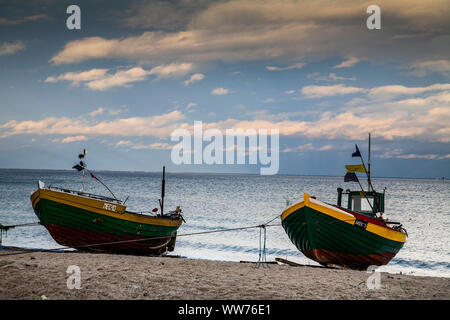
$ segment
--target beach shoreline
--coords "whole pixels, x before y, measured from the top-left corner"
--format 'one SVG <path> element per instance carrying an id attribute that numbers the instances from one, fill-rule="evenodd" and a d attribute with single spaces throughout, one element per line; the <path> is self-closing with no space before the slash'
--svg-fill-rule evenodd
<path id="1" fill-rule="evenodd" d="M 144 299 L 157 300 L 356 300 L 450 300 L 450 278 L 428 277 L 383 273 L 370 273 L 363 271 L 305 266 L 294 267 L 283 264 L 260 265 L 257 269 L 253 263 L 247 263 L 167 257 L 153 257 L 96 253 L 66 252 L 31 252 L 11 255 L 12 251 L 1 251 L 0 256 L 0 299 L 7 300 L 23 299 L 28 300 L 48 299 L 53 300 L 140 300 Z M 369 284 L 373 287 L 379 275 L 379 288 L 368 289 L 367 281 L 371 276 Z"/>

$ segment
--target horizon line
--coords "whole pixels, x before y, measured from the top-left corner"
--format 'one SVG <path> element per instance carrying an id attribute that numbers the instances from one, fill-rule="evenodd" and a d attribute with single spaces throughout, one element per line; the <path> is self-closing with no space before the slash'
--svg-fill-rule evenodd
<path id="1" fill-rule="evenodd" d="M 257 173 L 233 172 L 215 172 L 193 171 L 169 171 L 168 174 L 212 174 L 235 175 L 241 175 L 264 176 Z M 371 176 L 371 178 L 390 179 L 411 179 L 434 180 L 450 180 L 450 179 L 444 176 L 440 177 L 412 177 L 390 176 Z M 344 175 L 338 175 L 326 174 L 322 175 L 318 174 L 305 174 L 285 173 L 280 174 L 270 175 L 267 176 L 288 176 L 311 177 L 344 177 Z M 53 171 L 61 171 L 76 172 L 72 169 L 58 169 L 36 168 L 4 168 L 0 167 L 0 170 L 30 170 Z M 159 173 L 163 171 L 131 170 L 124 170 L 92 169 L 98 172 L 122 172 L 145 173 Z"/>

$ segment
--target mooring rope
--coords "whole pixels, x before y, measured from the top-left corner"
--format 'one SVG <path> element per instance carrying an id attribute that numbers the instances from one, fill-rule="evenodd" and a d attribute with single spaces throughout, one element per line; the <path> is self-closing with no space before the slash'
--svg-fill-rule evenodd
<path id="1" fill-rule="evenodd" d="M 13 225 L 4 225 L 0 224 L 0 230 L 6 231 L 10 229 L 17 228 L 15 227 L 20 227 L 36 225 L 40 225 L 42 223 L 38 222 L 31 222 L 33 223 L 28 223 Z"/>
<path id="2" fill-rule="evenodd" d="M 2 244 L 2 240 L 3 234 L 4 232 L 6 236 L 9 229 L 12 229 L 18 227 L 23 227 L 28 226 L 39 225 L 42 223 L 38 222 L 32 222 L 34 223 L 29 223 L 13 225 L 9 225 L 7 226 L 0 224 L 0 248 Z"/>
<path id="3" fill-rule="evenodd" d="M 266 226 L 264 225 L 262 225 L 260 229 L 259 238 L 259 257 L 254 267 L 257 268 L 258 268 L 262 265 L 267 268 L 270 266 L 267 264 L 266 255 L 266 238 L 267 240 L 266 233 Z M 261 245 L 262 239 L 263 238 L 263 248 Z M 263 236 L 262 235 L 263 232 Z"/>
<path id="4" fill-rule="evenodd" d="M 267 263 L 266 254 L 266 248 L 267 234 L 266 227 L 275 226 L 281 226 L 281 224 L 278 224 L 274 225 L 274 224 L 270 225 L 270 223 L 274 221 L 275 219 L 280 218 L 280 215 L 276 215 L 274 218 L 264 224 L 260 225 L 259 224 L 260 229 L 259 236 L 259 257 L 254 267 L 258 269 L 261 265 L 265 268 L 269 268 L 269 264 Z"/>
<path id="5" fill-rule="evenodd" d="M 24 249 L 19 252 L 15 252 L 0 254 L 0 258 L 2 256 L 24 254 L 36 252 L 55 252 L 67 249 L 80 249 L 93 247 L 127 243 L 138 242 L 171 238 L 188 236 L 209 234 L 214 233 L 234 231 L 253 229 L 258 228 L 262 228 L 265 230 L 266 227 L 279 226 L 277 225 L 259 224 L 261 225 L 253 225 L 251 226 L 214 230 L 197 232 L 168 236 L 150 237 L 135 239 L 117 241 L 107 242 L 101 243 L 89 244 L 73 247 L 66 246 L 62 246 L 57 248 L 49 249 Z M 275 219 L 274 217 L 269 223 Z"/>
<path id="6" fill-rule="evenodd" d="M 281 216 L 277 214 L 274 218 L 263 224 L 242 227 L 196 232 L 168 236 L 150 237 L 117 241 L 106 242 L 102 243 L 88 244 L 74 247 L 64 246 L 52 249 L 21 249 L 23 251 L 0 254 L 0 256 L 14 255 L 38 252 L 56 252 L 68 249 L 80 249 L 101 246 L 147 241 L 150 240 L 155 240 L 172 238 L 215 233 L 234 231 L 253 229 L 260 228 L 259 239 L 259 258 L 254 267 L 258 269 L 261 264 L 265 267 L 269 267 L 266 258 L 266 248 L 267 234 L 266 227 L 282 226 L 282 224 L 269 224 Z M 6 231 L 11 228 L 36 225 L 42 224 L 39 222 L 32 223 L 29 223 L 6 226 L 0 225 L 0 231 Z M 333 223 L 345 221 L 352 221 L 355 219 L 350 219 L 348 220 L 330 221 L 314 222 L 318 224 L 323 223 Z M 303 225 L 307 222 L 297 222 L 292 225 Z"/>

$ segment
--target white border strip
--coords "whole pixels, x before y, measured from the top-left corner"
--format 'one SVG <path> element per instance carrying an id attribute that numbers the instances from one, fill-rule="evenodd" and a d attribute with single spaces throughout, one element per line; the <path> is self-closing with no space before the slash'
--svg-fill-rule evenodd
<path id="1" fill-rule="evenodd" d="M 313 198 L 310 195 L 309 200 L 309 201 L 315 204 L 323 206 L 328 208 L 334 210 L 351 217 L 356 218 L 355 216 L 349 213 L 338 208 L 327 204 L 318 200 Z"/>

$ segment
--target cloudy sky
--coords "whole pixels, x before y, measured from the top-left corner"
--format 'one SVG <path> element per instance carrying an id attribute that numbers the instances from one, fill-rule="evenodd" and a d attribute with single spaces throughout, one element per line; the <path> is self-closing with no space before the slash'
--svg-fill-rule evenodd
<path id="1" fill-rule="evenodd" d="M 355 163 L 351 156 L 356 142 L 366 157 L 368 132 L 372 134 L 372 167 L 374 176 L 409 177 L 450 177 L 450 13 L 448 1 L 333 1 L 329 0 L 279 1 L 236 0 L 224 1 L 77 1 L 81 11 L 81 30 L 69 30 L 66 26 L 67 8 L 73 1 L 0 1 L 0 168 L 29 168 L 70 169 L 79 151 L 89 149 L 88 164 L 92 169 L 157 171 L 165 164 L 171 171 L 226 172 L 259 172 L 256 165 L 176 165 L 172 163 L 170 134 L 177 128 L 191 129 L 195 121 L 202 121 L 205 128 L 230 129 L 278 128 L 280 132 L 280 174 L 344 175 L 344 164 Z M 381 9 L 381 30 L 370 30 L 366 27 L 367 7 L 376 3 Z"/>

